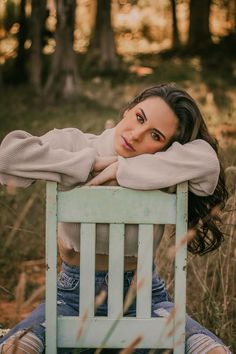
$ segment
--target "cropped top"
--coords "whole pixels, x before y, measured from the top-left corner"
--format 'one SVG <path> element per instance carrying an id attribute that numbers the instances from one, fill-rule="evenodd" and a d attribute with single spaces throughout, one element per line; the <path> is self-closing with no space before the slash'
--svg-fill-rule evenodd
<path id="1" fill-rule="evenodd" d="M 97 156 L 107 156 L 116 155 L 114 148 L 114 138 L 115 128 L 105 130 L 101 135 L 87 134 L 75 128 L 53 129 L 39 138 L 24 131 L 14 131 L 8 134 L 3 140 L 0 147 L 0 184 L 5 185 L 11 184 L 18 187 L 27 187 L 37 180 L 57 181 L 62 189 L 71 188 L 84 183 L 91 178 L 90 173 Z M 205 196 L 213 193 L 218 181 L 220 168 L 217 156 L 212 147 L 206 141 L 198 139 L 183 145 L 175 141 L 168 150 L 151 154 L 145 154 L 130 158 L 124 158 L 118 155 L 118 164 L 117 181 L 120 186 L 137 189 L 155 189 L 168 188 L 184 181 L 189 181 L 189 189 L 197 195 Z M 68 248 L 78 252 L 80 245 L 80 225 L 76 223 L 60 223 L 58 229 L 58 236 Z M 137 225 L 125 225 L 125 256 L 137 256 Z M 96 254 L 108 254 L 108 224 L 96 224 Z M 154 253 L 163 233 L 164 225 L 154 225 Z"/>

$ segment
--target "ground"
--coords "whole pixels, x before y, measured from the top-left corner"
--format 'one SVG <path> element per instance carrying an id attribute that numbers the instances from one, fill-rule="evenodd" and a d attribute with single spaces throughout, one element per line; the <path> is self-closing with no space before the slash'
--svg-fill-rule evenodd
<path id="1" fill-rule="evenodd" d="M 107 121 L 118 122 L 120 109 L 136 93 L 143 88 L 161 81 L 174 81 L 188 90 L 199 103 L 210 130 L 220 141 L 221 151 L 224 167 L 236 165 L 236 102 L 235 77 L 236 65 L 232 63 L 230 72 L 226 67 L 219 70 L 197 57 L 185 59 L 174 58 L 166 59 L 154 66 L 152 60 L 145 59 L 142 66 L 138 63 L 135 68 L 137 75 L 133 73 L 119 80 L 97 77 L 83 81 L 78 88 L 78 94 L 68 102 L 60 102 L 48 105 L 38 98 L 32 97 L 30 90 L 26 87 L 6 87 L 0 98 L 0 139 L 13 129 L 22 129 L 27 130 L 34 134 L 41 134 L 55 127 L 59 128 L 73 126 L 77 127 L 87 132 L 98 132 L 102 131 Z M 9 328 L 21 319 L 25 318 L 44 296 L 43 284 L 44 280 L 44 239 L 45 191 L 44 184 L 40 182 L 25 190 L 13 191 L 2 188 L 0 192 L 0 221 L 1 225 L 0 250 L 0 327 Z M 223 338 L 227 343 L 232 344 L 235 331 L 235 290 L 233 286 L 232 277 L 235 272 L 235 251 L 236 247 L 234 234 L 235 230 L 235 212 L 229 211 L 227 215 L 228 228 L 225 243 L 219 251 L 210 256 L 190 258 L 188 269 L 188 308 L 190 313 L 205 325 Z M 235 192 L 235 182 L 230 181 L 230 196 Z M 167 269 L 166 279 L 170 280 Z M 144 70 L 147 66 L 152 71 Z M 231 210 L 236 210 L 234 205 Z M 199 276 L 197 280 L 195 274 Z M 223 273 L 223 277 L 218 276 Z"/>

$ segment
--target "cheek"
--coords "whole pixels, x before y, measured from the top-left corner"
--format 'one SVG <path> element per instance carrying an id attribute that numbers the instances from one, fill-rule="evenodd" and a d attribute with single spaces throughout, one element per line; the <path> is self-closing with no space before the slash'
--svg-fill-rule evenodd
<path id="1" fill-rule="evenodd" d="M 166 144 L 165 142 L 161 141 L 157 142 L 149 142 L 148 146 L 147 144 L 147 149 L 148 149 L 147 153 L 153 154 L 157 152 L 162 151 Z"/>
<path id="2" fill-rule="evenodd" d="M 124 123 L 123 125 L 123 119 L 116 125 L 115 132 L 115 140 L 120 136 L 124 129 L 123 128 Z"/>
<path id="3" fill-rule="evenodd" d="M 149 141 L 145 141 L 147 142 L 143 144 L 143 151 L 144 149 L 143 153 L 153 154 L 154 153 L 160 150 L 161 148 L 161 143 L 151 142 L 153 141 L 147 140 Z"/>
<path id="4" fill-rule="evenodd" d="M 120 132 L 126 129 L 127 129 L 127 128 L 130 123 L 130 119 L 128 119 L 127 115 L 123 117 L 117 125 L 116 128 L 118 133 L 119 132 Z"/>

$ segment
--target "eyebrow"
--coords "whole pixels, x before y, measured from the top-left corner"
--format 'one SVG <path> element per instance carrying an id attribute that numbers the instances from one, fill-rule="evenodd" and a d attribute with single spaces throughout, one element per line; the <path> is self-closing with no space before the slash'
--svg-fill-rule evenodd
<path id="1" fill-rule="evenodd" d="M 160 131 L 158 129 L 154 128 L 155 131 L 162 136 L 165 141 L 166 139 L 166 138 L 164 134 Z M 145 120 L 147 121 L 147 118 L 145 113 L 141 107 L 139 107 L 139 108 L 142 113 Z"/>

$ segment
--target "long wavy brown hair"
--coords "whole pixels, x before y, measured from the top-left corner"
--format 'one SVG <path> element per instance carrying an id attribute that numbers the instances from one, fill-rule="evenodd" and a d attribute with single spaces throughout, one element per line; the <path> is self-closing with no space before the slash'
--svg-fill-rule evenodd
<path id="1" fill-rule="evenodd" d="M 194 99 L 184 90 L 171 83 L 163 83 L 158 85 L 148 88 L 143 91 L 131 100 L 125 108 L 125 110 L 129 110 L 139 103 L 150 97 L 160 97 L 165 101 L 175 114 L 179 121 L 177 132 L 172 138 L 170 142 L 165 146 L 165 150 L 175 141 L 184 144 L 196 139 L 202 139 L 209 143 L 215 151 L 218 157 L 218 142 L 209 132 L 202 115 Z M 224 171 L 220 162 L 220 173 L 217 185 L 213 194 L 208 196 L 199 196 L 189 191 L 188 204 L 188 224 L 189 228 L 194 230 L 195 236 L 188 243 L 188 249 L 191 253 L 203 255 L 218 248 L 224 239 L 224 235 L 220 229 L 221 220 L 219 216 L 219 211 L 223 208 L 228 197 L 228 194 L 226 189 Z"/>

